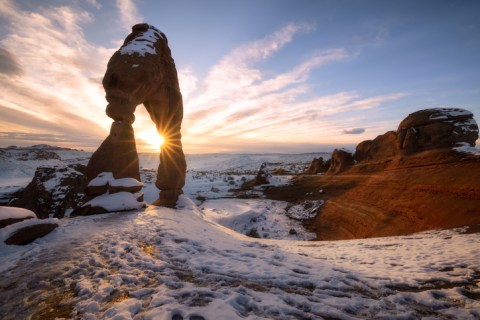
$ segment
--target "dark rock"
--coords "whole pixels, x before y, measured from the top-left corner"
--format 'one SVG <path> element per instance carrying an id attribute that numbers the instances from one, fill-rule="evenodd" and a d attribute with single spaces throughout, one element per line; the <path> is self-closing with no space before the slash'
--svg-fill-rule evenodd
<path id="1" fill-rule="evenodd" d="M 82 202 L 84 186 L 84 176 L 85 166 L 76 164 L 65 167 L 38 167 L 33 178 L 26 188 L 14 194 L 14 199 L 8 204 L 11 206 L 19 207 L 31 210 L 36 214 L 38 218 L 48 218 L 52 213 L 54 217 L 61 218 L 65 215 L 65 210 L 71 208 L 76 209 Z"/>
<path id="2" fill-rule="evenodd" d="M 397 135 L 395 131 L 390 131 L 382 135 L 377 136 L 374 140 L 367 140 L 362 142 L 357 145 L 356 150 L 354 156 L 354 160 L 358 162 L 367 161 L 373 161 L 393 157 L 401 153 L 400 152 L 397 142 Z"/>
<path id="3" fill-rule="evenodd" d="M 320 158 L 315 158 L 313 159 L 311 164 L 310 164 L 309 168 L 304 171 L 304 174 L 308 174 L 312 175 L 326 172 L 329 168 L 330 163 L 327 164 L 322 157 L 318 157 Z"/>
<path id="4" fill-rule="evenodd" d="M 12 224 L 14 224 L 28 219 L 32 219 L 34 217 L 25 217 L 23 218 L 11 218 L 0 220 L 0 229 Z"/>
<path id="5" fill-rule="evenodd" d="M 56 153 L 52 151 L 43 150 L 39 149 L 41 150 L 33 150 L 22 154 L 18 159 L 19 160 L 25 161 L 30 160 L 50 160 L 54 159 L 55 160 L 61 160 L 60 156 Z"/>
<path id="6" fill-rule="evenodd" d="M 38 238 L 42 237 L 48 234 L 59 226 L 55 223 L 40 223 L 38 224 L 32 225 L 21 228 L 16 231 L 5 240 L 5 243 L 9 245 L 24 245 L 28 244 L 32 242 Z"/>
<path id="7" fill-rule="evenodd" d="M 479 135 L 478 125 L 473 118 L 473 114 L 466 110 L 458 108 L 438 108 L 436 109 L 426 109 L 415 112 L 407 116 L 400 124 L 397 130 L 397 140 L 398 146 L 405 154 L 409 154 L 421 151 L 444 148 L 451 148 L 466 143 L 474 147 Z"/>
<path id="8" fill-rule="evenodd" d="M 255 178 L 246 182 L 242 184 L 241 189 L 247 189 L 251 188 L 255 186 L 269 184 L 269 179 L 271 178 L 271 174 L 269 172 L 267 168 L 267 164 L 263 162 Z"/>
<path id="9" fill-rule="evenodd" d="M 349 151 L 339 149 L 335 149 L 332 154 L 331 159 L 331 163 L 329 168 L 326 174 L 338 174 L 344 172 L 354 164 L 354 161 L 352 153 L 348 152 Z"/>
<path id="10" fill-rule="evenodd" d="M 110 134 L 92 156 L 87 166 L 86 180 L 89 182 L 103 172 L 112 172 L 115 179 L 126 178 L 134 178 L 140 181 L 139 162 L 136 146 L 133 128 L 130 124 L 119 121 L 114 121 L 111 126 Z M 93 189 L 89 187 L 86 191 L 90 196 Z"/>

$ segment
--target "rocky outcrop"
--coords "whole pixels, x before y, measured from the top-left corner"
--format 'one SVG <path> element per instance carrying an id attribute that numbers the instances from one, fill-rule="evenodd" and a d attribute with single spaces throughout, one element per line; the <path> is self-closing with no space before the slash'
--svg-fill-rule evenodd
<path id="1" fill-rule="evenodd" d="M 249 189 L 255 186 L 263 185 L 271 183 L 268 181 L 271 177 L 271 175 L 267 168 L 267 163 L 263 162 L 265 163 L 262 163 L 258 172 L 257 173 L 255 178 L 251 180 L 246 181 L 241 187 L 241 189 Z"/>
<path id="2" fill-rule="evenodd" d="M 434 109 L 426 109 L 415 112 L 407 116 L 400 124 L 397 130 L 397 143 L 399 148 L 406 154 L 410 154 L 421 151 L 443 148 L 449 148 L 457 146 L 463 143 L 467 143 L 471 146 L 475 146 L 475 143 L 478 138 L 479 130 L 472 113 L 466 110 L 458 108 L 438 108 Z"/>
<path id="3" fill-rule="evenodd" d="M 343 172 L 350 168 L 354 163 L 354 161 L 352 153 L 346 150 L 340 149 L 335 149 L 332 154 L 331 159 L 331 163 L 329 168 L 326 174 L 338 174 Z"/>
<path id="4" fill-rule="evenodd" d="M 330 162 L 323 159 L 323 157 L 318 157 L 320 158 L 314 158 L 311 163 L 309 167 L 304 171 L 304 175 L 305 174 L 311 175 L 327 172 L 330 166 Z"/>
<path id="5" fill-rule="evenodd" d="M 137 210 L 145 207 L 144 199 L 142 189 L 144 183 L 132 178 L 115 179 L 111 172 L 101 172 L 98 176 L 91 180 L 87 188 L 89 195 L 84 200 L 84 204 L 72 212 L 71 216 L 79 216 L 97 214 L 118 211 L 122 211 Z"/>
<path id="6" fill-rule="evenodd" d="M 18 160 L 26 161 L 31 160 L 53 160 L 51 159 L 57 160 L 61 160 L 60 156 L 56 153 L 52 151 L 44 150 L 39 149 L 41 150 L 32 150 L 28 152 L 21 154 L 18 158 Z"/>
<path id="7" fill-rule="evenodd" d="M 165 194 L 152 204 L 159 205 L 174 206 L 185 183 L 186 163 L 181 141 L 181 125 L 183 117 L 183 103 L 178 80 L 177 72 L 165 34 L 149 24 L 141 23 L 132 27 L 132 31 L 126 38 L 123 44 L 113 55 L 109 61 L 103 81 L 107 101 L 106 114 L 114 120 L 110 134 L 94 154 L 89 162 L 87 172 L 87 183 L 103 172 L 112 172 L 115 179 L 128 178 L 139 180 L 138 155 L 137 156 L 132 124 L 135 119 L 134 113 L 137 106 L 143 103 L 165 141 L 162 147 L 156 185 Z"/>
<path id="8" fill-rule="evenodd" d="M 379 159 L 383 159 L 396 156 L 400 153 L 400 152 L 397 146 L 397 135 L 395 131 L 390 131 L 382 135 L 377 136 L 374 140 L 367 140 L 362 142 L 357 145 L 356 150 L 354 156 L 354 160 L 358 162 L 367 161 L 374 161 Z"/>
<path id="9" fill-rule="evenodd" d="M 7 238 L 4 242 L 8 245 L 24 245 L 28 244 L 32 242 L 38 238 L 42 237 L 48 234 L 58 227 L 58 223 L 47 222 L 43 222 L 39 219 L 38 223 L 33 224 L 22 227 L 17 229 L 10 235 Z"/>
<path id="10" fill-rule="evenodd" d="M 51 214 L 55 217 L 62 218 L 68 208 L 77 208 L 81 202 L 82 197 L 85 166 L 78 164 L 61 167 L 38 167 L 33 178 L 26 188 L 14 194 L 14 199 L 10 201 L 9 206 L 24 208 L 35 212 L 38 218 L 48 218 Z"/>

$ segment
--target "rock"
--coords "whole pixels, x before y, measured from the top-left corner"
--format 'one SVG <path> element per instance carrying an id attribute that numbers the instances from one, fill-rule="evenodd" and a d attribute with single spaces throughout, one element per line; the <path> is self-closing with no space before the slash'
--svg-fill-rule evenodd
<path id="1" fill-rule="evenodd" d="M 40 167 L 36 169 L 35 174 L 32 180 L 26 188 L 14 194 L 14 199 L 10 201 L 9 206 L 19 207 L 31 210 L 36 214 L 38 218 L 47 218 L 51 215 L 58 218 L 62 218 L 65 214 L 65 210 L 71 208 L 76 209 L 81 203 L 82 195 L 84 187 L 83 184 L 84 178 L 85 166 L 79 164 L 75 164 L 64 167 Z"/>
<path id="2" fill-rule="evenodd" d="M 101 172 L 112 172 L 116 179 L 129 177 L 139 180 L 138 157 L 135 144 L 133 130 L 131 126 L 135 119 L 134 113 L 137 106 L 143 103 L 155 125 L 165 141 L 162 147 L 156 185 L 164 194 L 163 199 L 169 196 L 177 197 L 168 201 L 176 202 L 179 193 L 185 184 L 186 164 L 181 141 L 181 125 L 183 117 L 183 103 L 178 80 L 177 72 L 165 34 L 149 24 L 141 23 L 132 27 L 132 31 L 126 38 L 123 44 L 113 55 L 109 61 L 103 81 L 107 101 L 106 114 L 114 120 L 109 136 L 94 154 L 90 160 L 87 171 L 87 184 Z"/>
<path id="3" fill-rule="evenodd" d="M 397 135 L 395 131 L 390 131 L 382 135 L 377 136 L 374 140 L 367 140 L 362 142 L 357 145 L 356 150 L 354 156 L 354 160 L 358 162 L 367 161 L 373 161 L 393 157 L 401 153 L 400 152 L 397 142 Z"/>
<path id="4" fill-rule="evenodd" d="M 345 171 L 352 166 L 353 166 L 354 162 L 353 156 L 351 152 L 345 150 L 339 149 L 335 149 L 332 154 L 331 159 L 331 163 L 329 168 L 326 174 L 337 174 L 341 173 Z"/>
<path id="5" fill-rule="evenodd" d="M 311 164 L 310 164 L 309 168 L 304 171 L 304 174 L 314 175 L 315 174 L 326 172 L 329 168 L 330 167 L 326 165 L 326 163 L 322 157 L 318 157 L 320 158 L 315 158 L 313 159 Z"/>
<path id="6" fill-rule="evenodd" d="M 30 160 L 53 160 L 51 159 L 57 160 L 61 160 L 60 156 L 56 153 L 52 151 L 43 150 L 39 149 L 41 150 L 34 150 L 21 154 L 18 159 L 19 160 L 25 161 Z"/>
<path id="7" fill-rule="evenodd" d="M 103 172 L 112 172 L 115 179 L 126 178 L 132 178 L 140 180 L 139 165 L 139 161 L 136 146 L 133 128 L 130 124 L 119 121 L 114 121 L 111 126 L 110 134 L 97 150 L 93 154 L 87 166 L 86 177 L 88 183 Z M 90 195 L 98 194 L 98 192 L 92 193 L 92 189 L 87 188 L 86 193 Z"/>
<path id="8" fill-rule="evenodd" d="M 458 108 L 437 108 L 435 109 L 426 109 L 415 112 L 407 116 L 400 124 L 397 130 L 397 140 L 398 146 L 405 154 L 409 154 L 421 151 L 444 148 L 451 148 L 465 143 L 475 147 L 475 143 L 478 138 L 479 130 L 472 113 L 466 110 Z"/>
<path id="9" fill-rule="evenodd" d="M 31 219 L 34 217 L 25 217 L 23 218 L 15 218 L 1 219 L 0 222 L 0 229 L 5 227 L 9 225 L 24 221 L 25 220 Z"/>
<path id="10" fill-rule="evenodd" d="M 269 179 L 271 178 L 271 174 L 269 172 L 267 168 L 267 164 L 263 162 L 255 178 L 246 182 L 242 184 L 241 189 L 247 189 L 251 188 L 255 186 L 269 184 Z"/>
<path id="11" fill-rule="evenodd" d="M 38 238 L 42 237 L 48 234 L 59 226 L 55 223 L 39 223 L 37 224 L 29 225 L 18 229 L 5 240 L 6 245 L 24 245 L 28 244 L 32 242 Z"/>

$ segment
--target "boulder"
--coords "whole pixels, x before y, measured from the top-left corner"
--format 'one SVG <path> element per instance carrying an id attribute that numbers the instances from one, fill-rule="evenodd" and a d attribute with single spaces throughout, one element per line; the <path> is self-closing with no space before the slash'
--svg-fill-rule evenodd
<path id="1" fill-rule="evenodd" d="M 78 207 L 81 203 L 83 188 L 85 166 L 77 164 L 61 167 L 40 167 L 36 169 L 35 174 L 32 180 L 25 189 L 21 190 L 14 194 L 14 199 L 10 201 L 9 206 L 24 208 L 35 212 L 38 218 L 47 218 L 51 215 L 58 218 L 63 218 L 66 209 Z"/>
<path id="2" fill-rule="evenodd" d="M 271 175 L 267 168 L 267 164 L 263 162 L 255 178 L 251 180 L 245 182 L 241 187 L 243 189 L 247 189 L 251 188 L 255 186 L 269 184 L 269 180 L 271 177 Z"/>
<path id="3" fill-rule="evenodd" d="M 19 228 L 10 235 L 7 238 L 4 242 L 8 245 L 24 245 L 28 244 L 32 242 L 38 238 L 42 237 L 48 234 L 56 228 L 58 227 L 58 224 L 50 222 L 40 222 L 38 223 Z"/>
<path id="4" fill-rule="evenodd" d="M 397 141 L 398 147 L 404 154 L 409 154 L 421 151 L 444 148 L 450 148 L 466 144 L 474 147 L 479 135 L 479 130 L 471 112 L 460 108 L 437 108 L 422 110 L 409 114 L 400 124 L 397 130 Z"/>
<path id="5" fill-rule="evenodd" d="M 400 153 L 397 142 L 397 135 L 395 131 L 390 131 L 382 135 L 377 136 L 374 140 L 367 140 L 362 142 L 357 145 L 356 150 L 354 155 L 354 159 L 356 162 L 371 161 L 379 160 L 396 156 Z"/>
<path id="6" fill-rule="evenodd" d="M 327 162 L 321 157 L 317 158 L 313 158 L 312 162 L 309 167 L 304 172 L 304 174 L 314 175 L 315 174 L 322 173 L 326 172 L 329 168 L 330 163 L 329 162 L 327 167 Z"/>
<path id="7" fill-rule="evenodd" d="M 329 168 L 326 174 L 338 174 L 344 172 L 354 164 L 354 161 L 352 153 L 346 150 L 342 149 L 335 149 L 332 154 L 331 159 L 331 163 Z"/>

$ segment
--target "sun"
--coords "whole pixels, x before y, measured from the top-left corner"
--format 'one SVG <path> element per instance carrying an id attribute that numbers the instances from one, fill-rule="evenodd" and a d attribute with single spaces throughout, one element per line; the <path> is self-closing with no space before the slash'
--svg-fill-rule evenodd
<path id="1" fill-rule="evenodd" d="M 159 134 L 155 128 L 150 128 L 152 129 L 145 130 L 139 133 L 138 135 L 140 139 L 144 141 L 147 145 L 148 148 L 156 150 L 159 150 L 162 145 L 164 142 L 164 138 Z"/>

